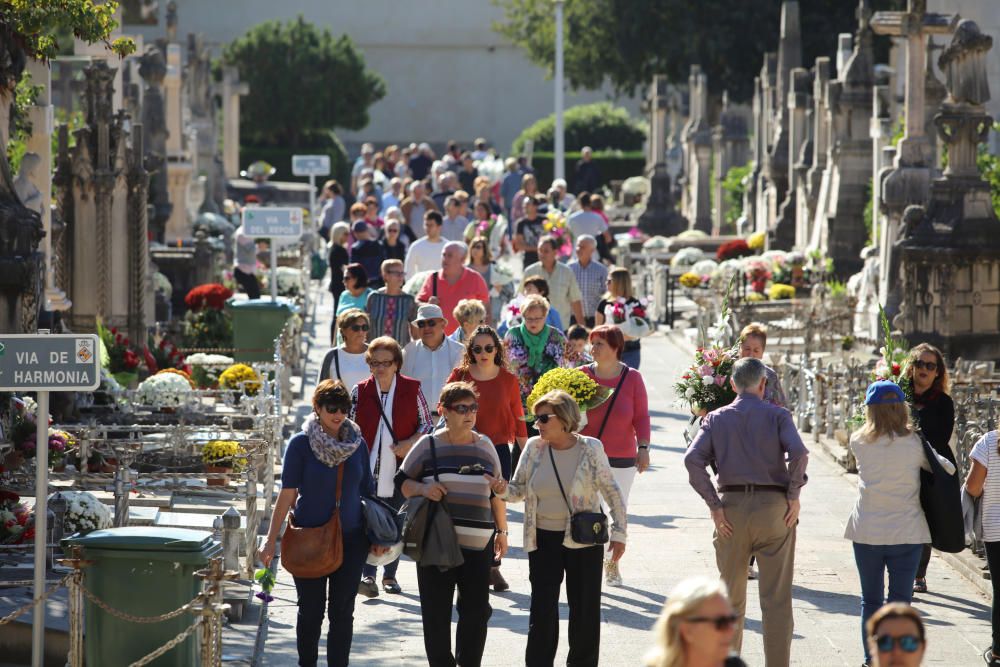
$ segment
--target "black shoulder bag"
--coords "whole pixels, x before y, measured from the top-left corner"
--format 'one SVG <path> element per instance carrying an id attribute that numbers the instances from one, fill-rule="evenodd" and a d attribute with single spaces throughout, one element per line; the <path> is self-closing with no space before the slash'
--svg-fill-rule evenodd
<path id="1" fill-rule="evenodd" d="M 574 513 L 567 497 L 559 475 L 551 445 L 548 446 L 550 460 L 562 495 L 570 513 L 571 537 L 577 543 L 587 545 L 598 545 L 607 543 L 609 538 L 607 515 L 602 511 L 598 512 L 578 512 Z M 578 446 L 583 446 L 581 442 Z"/>
<path id="2" fill-rule="evenodd" d="M 320 374 L 320 381 L 331 378 L 330 373 L 331 357 L 336 371 L 336 379 L 342 381 L 339 362 L 339 348 L 335 348 L 325 357 Z"/>
<path id="3" fill-rule="evenodd" d="M 957 469 L 954 474 L 948 474 L 939 461 L 932 447 L 922 433 L 918 431 L 924 453 L 931 470 L 930 472 L 921 469 L 920 501 L 930 530 L 932 546 L 940 551 L 948 553 L 959 553 L 965 549 L 964 523 L 961 502 L 961 482 Z"/>

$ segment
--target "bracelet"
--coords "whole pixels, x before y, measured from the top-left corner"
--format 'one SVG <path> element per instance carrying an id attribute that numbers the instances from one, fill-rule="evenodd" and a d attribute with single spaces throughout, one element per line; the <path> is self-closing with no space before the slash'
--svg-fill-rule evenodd
<path id="1" fill-rule="evenodd" d="M 506 536 L 509 536 L 509 534 L 507 530 L 501 530 L 497 529 L 494 531 L 498 534 Z"/>

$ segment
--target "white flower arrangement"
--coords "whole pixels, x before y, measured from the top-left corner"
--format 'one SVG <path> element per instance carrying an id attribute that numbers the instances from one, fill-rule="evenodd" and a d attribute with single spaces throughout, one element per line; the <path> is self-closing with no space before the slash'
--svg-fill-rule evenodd
<path id="1" fill-rule="evenodd" d="M 154 292 L 163 294 L 166 300 L 170 300 L 172 295 L 173 287 L 168 277 L 164 274 L 160 272 L 154 272 L 153 279 Z"/>
<path id="2" fill-rule="evenodd" d="M 95 530 L 110 528 L 112 524 L 112 515 L 110 509 L 102 503 L 91 493 L 84 491 L 61 491 L 61 495 L 68 503 L 63 524 L 65 534 L 81 533 L 85 534 Z M 49 497 L 50 502 L 56 493 Z"/>
<path id="3" fill-rule="evenodd" d="M 711 276 L 715 272 L 718 267 L 718 263 L 713 259 L 702 259 L 694 264 L 690 269 L 690 271 L 701 276 L 707 275 Z"/>
<path id="4" fill-rule="evenodd" d="M 302 295 L 304 293 L 303 282 L 303 274 L 301 270 L 294 267 L 280 266 L 276 268 L 277 282 L 277 291 L 280 296 L 295 297 Z M 268 290 L 270 287 L 270 272 L 264 273 L 266 286 Z"/>
<path id="5" fill-rule="evenodd" d="M 187 395 L 191 393 L 191 385 L 183 376 L 173 373 L 161 373 L 145 379 L 139 386 L 137 390 L 137 400 L 142 404 L 157 407 L 176 407 L 183 404 Z"/>
<path id="6" fill-rule="evenodd" d="M 526 295 L 519 293 L 503 306 L 501 313 L 501 321 L 506 323 L 508 330 L 518 326 L 523 322 L 523 306 L 526 299 Z"/>
<path id="7" fill-rule="evenodd" d="M 234 359 L 228 356 L 219 354 L 195 353 L 185 357 L 185 363 L 191 366 L 222 366 L 226 368 L 230 366 L 234 363 Z"/>
<path id="8" fill-rule="evenodd" d="M 691 267 L 705 258 L 705 254 L 700 248 L 692 247 L 686 247 L 677 251 L 671 261 L 671 268 L 684 268 Z"/>
<path id="9" fill-rule="evenodd" d="M 655 329 L 649 318 L 647 311 L 651 298 L 639 298 L 636 302 L 629 302 L 623 297 L 618 297 L 604 308 L 605 322 L 619 327 L 624 335 L 631 338 L 639 338 L 653 333 Z"/>

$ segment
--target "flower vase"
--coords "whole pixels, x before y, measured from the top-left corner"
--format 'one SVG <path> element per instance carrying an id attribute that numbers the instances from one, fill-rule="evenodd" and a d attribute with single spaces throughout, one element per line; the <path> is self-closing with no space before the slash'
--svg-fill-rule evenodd
<path id="1" fill-rule="evenodd" d="M 205 473 L 231 473 L 234 468 L 227 466 L 208 465 L 207 463 L 204 467 Z M 229 481 L 228 477 L 221 477 L 215 478 L 209 477 L 207 480 L 207 486 L 219 486 L 224 487 L 228 485 Z"/>

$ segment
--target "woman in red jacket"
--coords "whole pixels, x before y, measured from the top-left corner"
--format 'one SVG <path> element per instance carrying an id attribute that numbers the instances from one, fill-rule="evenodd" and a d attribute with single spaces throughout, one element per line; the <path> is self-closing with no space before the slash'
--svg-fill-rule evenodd
<path id="1" fill-rule="evenodd" d="M 365 352 L 366 360 L 372 372 L 370 377 L 358 383 L 353 389 L 351 418 L 360 428 L 369 449 L 369 464 L 373 476 L 374 494 L 398 510 L 404 499 L 396 490 L 393 480 L 400 462 L 419 438 L 433 431 L 433 424 L 419 381 L 398 373 L 402 363 L 402 351 L 396 340 L 383 336 L 372 341 Z M 370 598 L 378 596 L 378 588 L 375 583 L 376 567 L 365 563 L 357 592 Z M 399 560 L 384 566 L 382 588 L 388 593 L 398 594 L 402 591 L 395 577 Z"/>
<path id="2" fill-rule="evenodd" d="M 491 326 L 481 325 L 473 333 L 466 347 L 466 353 L 459 367 L 453 371 L 446 382 L 467 381 L 476 386 L 479 394 L 479 406 L 475 426 L 476 431 L 488 437 L 494 445 L 501 463 L 501 469 L 504 479 L 509 480 L 511 476 L 511 446 L 523 447 L 527 439 L 527 430 L 517 377 L 504 367 L 505 353 L 498 334 Z M 510 588 L 499 571 L 500 559 L 495 559 L 491 570 L 490 583 L 498 593 Z"/>
<path id="3" fill-rule="evenodd" d="M 650 421 L 646 388 L 641 373 L 621 361 L 625 346 L 624 335 L 616 325 L 599 325 L 590 332 L 591 354 L 596 363 L 578 368 L 601 385 L 614 389 L 617 396 L 592 409 L 587 412 L 587 424 L 579 433 L 601 440 L 610 463 L 613 475 L 627 506 L 630 489 L 637 473 L 643 473 L 649 466 Z M 616 586 L 622 585 L 618 561 L 605 560 L 605 577 L 607 585 Z"/>

